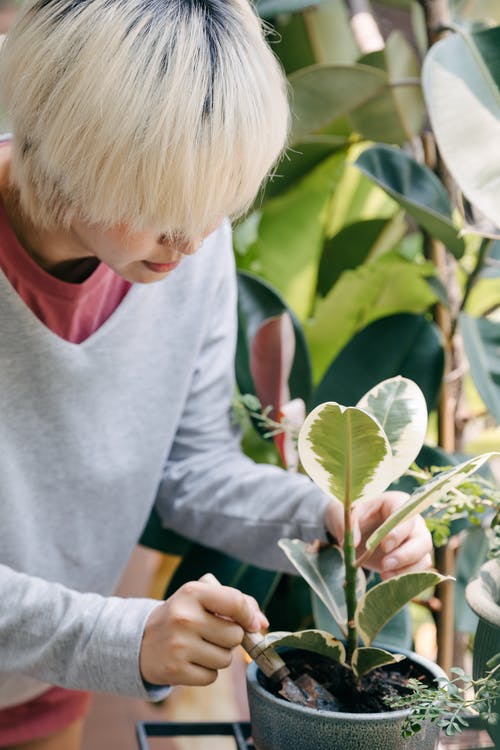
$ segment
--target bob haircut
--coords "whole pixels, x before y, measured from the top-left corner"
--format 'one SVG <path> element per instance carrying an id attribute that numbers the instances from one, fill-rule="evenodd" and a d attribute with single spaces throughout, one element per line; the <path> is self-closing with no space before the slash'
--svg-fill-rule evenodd
<path id="1" fill-rule="evenodd" d="M 0 91 L 13 131 L 13 183 L 19 191 L 21 208 L 38 227 L 69 226 L 73 218 L 109 226 L 125 223 L 135 230 L 145 229 L 197 239 L 224 216 L 236 217 L 248 208 L 285 145 L 289 116 L 285 78 L 265 40 L 261 24 L 247 0 L 26 0 L 0 52 Z"/>

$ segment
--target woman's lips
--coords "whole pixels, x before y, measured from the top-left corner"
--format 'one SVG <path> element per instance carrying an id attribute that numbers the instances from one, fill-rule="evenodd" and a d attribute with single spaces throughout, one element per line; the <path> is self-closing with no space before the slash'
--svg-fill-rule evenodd
<path id="1" fill-rule="evenodd" d="M 148 261 L 143 261 L 143 262 L 147 268 L 155 273 L 165 273 L 171 271 L 176 268 L 179 264 L 181 260 L 176 260 L 178 261 L 174 261 L 167 263 L 156 263 Z"/>

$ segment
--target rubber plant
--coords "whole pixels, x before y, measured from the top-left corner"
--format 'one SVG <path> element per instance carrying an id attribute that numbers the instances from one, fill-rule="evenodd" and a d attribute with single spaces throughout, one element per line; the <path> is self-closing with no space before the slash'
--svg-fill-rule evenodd
<path id="1" fill-rule="evenodd" d="M 326 655 L 350 669 L 356 682 L 375 668 L 400 661 L 404 657 L 390 652 L 376 644 L 376 639 L 385 623 L 408 602 L 443 581 L 445 577 L 434 571 L 413 572 L 385 580 L 367 591 L 363 565 L 389 533 L 400 523 L 423 511 L 458 486 L 485 463 L 494 453 L 482 454 L 435 475 L 412 493 L 406 503 L 396 511 L 369 537 L 363 550 L 356 550 L 353 534 L 354 514 L 363 512 L 363 503 L 381 493 L 409 468 L 422 447 L 427 423 L 427 410 L 423 394 L 413 381 L 399 376 L 381 382 L 365 394 L 355 407 L 346 407 L 334 402 L 321 403 L 307 417 L 299 433 L 298 450 L 303 468 L 321 489 L 344 506 L 345 531 L 343 545 L 308 545 L 298 539 L 282 539 L 279 543 L 285 554 L 327 608 L 344 637 L 343 642 L 322 630 L 306 630 L 293 633 L 275 632 L 266 635 L 266 643 L 275 646 L 290 646 Z"/>

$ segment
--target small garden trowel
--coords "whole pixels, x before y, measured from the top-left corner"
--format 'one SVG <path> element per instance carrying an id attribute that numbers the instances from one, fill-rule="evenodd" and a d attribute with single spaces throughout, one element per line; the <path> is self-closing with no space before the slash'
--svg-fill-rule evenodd
<path id="1" fill-rule="evenodd" d="M 242 642 L 242 646 L 248 654 L 257 664 L 265 676 L 277 683 L 281 683 L 281 689 L 279 693 L 290 702 L 314 708 L 322 708 L 336 703 L 335 699 L 331 693 L 308 674 L 301 675 L 295 682 L 290 676 L 290 671 L 283 660 L 272 646 L 268 645 L 260 632 L 251 633 L 246 632 Z"/>

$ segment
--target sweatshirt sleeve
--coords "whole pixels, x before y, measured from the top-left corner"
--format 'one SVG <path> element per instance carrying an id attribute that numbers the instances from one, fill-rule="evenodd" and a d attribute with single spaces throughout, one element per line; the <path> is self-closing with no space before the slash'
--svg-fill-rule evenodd
<path id="1" fill-rule="evenodd" d="M 190 391 L 159 490 L 156 505 L 165 526 L 205 545 L 219 549 L 243 561 L 274 570 L 291 571 L 287 558 L 276 544 L 281 537 L 300 538 L 305 541 L 325 540 L 324 515 L 328 499 L 306 476 L 291 473 L 274 466 L 255 463 L 241 453 L 240 436 L 231 413 L 231 404 L 235 390 L 234 375 L 234 357 L 237 328 L 236 299 L 236 279 L 230 234 L 228 229 L 219 261 L 223 270 L 208 319 L 206 336 L 193 376 Z"/>
<path id="2" fill-rule="evenodd" d="M 161 602 L 150 599 L 128 599 L 74 591 L 59 584 L 17 572 L 6 566 L 0 564 L 0 590 L 2 594 L 2 605 L 0 609 L 0 668 L 3 675 L 10 672 L 20 673 L 49 684 L 74 689 L 117 693 L 156 701 L 166 696 L 169 687 L 147 687 L 141 678 L 139 666 L 139 656 L 144 627 L 149 615 Z"/>

